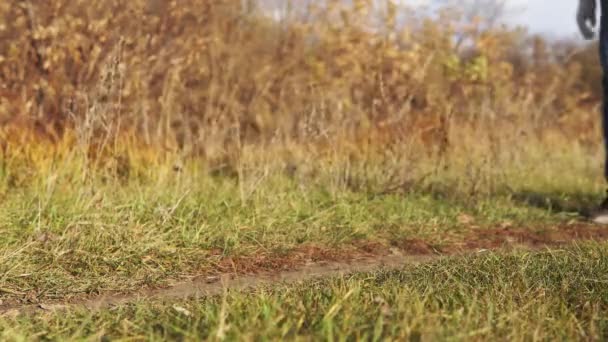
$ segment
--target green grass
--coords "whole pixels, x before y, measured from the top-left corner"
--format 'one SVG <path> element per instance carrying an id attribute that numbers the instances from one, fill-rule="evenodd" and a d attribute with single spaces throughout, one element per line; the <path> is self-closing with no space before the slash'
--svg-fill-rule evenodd
<path id="1" fill-rule="evenodd" d="M 385 271 L 261 289 L 246 293 L 229 291 L 224 295 L 187 301 L 165 302 L 140 302 L 97 312 L 80 311 L 58 314 L 47 313 L 34 316 L 5 317 L 0 320 L 0 335 L 3 340 L 28 340 L 34 338 L 53 340 L 110 340 L 114 339 L 139 340 L 192 340 L 225 338 L 229 340 L 386 340 L 509 340 L 520 341 L 543 340 L 603 340 L 608 336 L 608 244 L 588 244 L 568 249 L 531 253 L 520 252 L 506 255 L 488 254 L 475 257 L 448 259 L 430 264 L 409 267 L 396 271 Z"/>
<path id="2" fill-rule="evenodd" d="M 600 201 L 603 183 L 590 155 L 575 154 L 547 159 L 541 154 L 521 164 L 453 163 L 446 169 L 422 163 L 410 174 L 400 174 L 395 181 L 391 175 L 405 167 L 402 161 L 393 163 L 301 160 L 299 169 L 291 174 L 280 161 L 243 164 L 239 172 L 211 172 L 194 159 L 175 171 L 172 161 L 148 165 L 135 163 L 127 176 L 88 167 L 76 157 L 4 160 L 0 167 L 0 299 L 5 303 L 57 302 L 115 291 L 134 292 L 225 270 L 229 259 L 281 257 L 312 245 L 331 251 L 349 249 L 363 242 L 374 242 L 387 248 L 405 240 L 420 239 L 437 246 L 463 243 L 475 228 L 481 230 L 505 225 L 537 230 L 579 219 L 576 212 Z M 259 339 L 348 340 L 358 339 L 465 340 L 476 339 L 535 340 L 600 339 L 606 335 L 606 258 L 608 246 L 602 243 L 568 251 L 458 259 L 393 272 L 382 272 L 257 290 L 251 293 L 228 292 L 226 296 L 175 302 L 139 302 L 93 313 L 80 311 L 0 318 L 0 340 L 54 339 L 59 340 L 157 339 Z"/>
<path id="3" fill-rule="evenodd" d="M 39 299 L 58 299 L 113 290 L 130 291 L 146 286 L 155 286 L 193 274 L 204 274 L 216 270 L 219 262 L 228 257 L 279 256 L 304 246 L 319 246 L 329 249 L 347 248 L 358 241 L 372 241 L 388 245 L 408 239 L 421 239 L 435 245 L 463 241 L 474 225 L 479 229 L 507 224 L 537 229 L 576 219 L 576 209 L 599 202 L 601 194 L 598 177 L 589 171 L 587 157 L 575 154 L 567 159 L 556 159 L 543 166 L 507 169 L 490 184 L 476 178 L 464 177 L 467 173 L 455 167 L 423 178 L 405 191 L 383 194 L 384 164 L 348 165 L 349 177 L 344 176 L 339 163 L 321 165 L 315 176 L 298 175 L 290 177 L 274 164 L 251 166 L 240 179 L 227 175 L 211 176 L 195 161 L 176 173 L 169 162 L 133 171 L 128 178 L 110 177 L 102 172 L 93 173 L 74 160 L 55 161 L 29 173 L 15 161 L 3 163 L 4 173 L 0 179 L 0 288 L 16 290 Z M 458 220 L 463 213 L 474 218 L 474 223 Z M 565 175 L 558 166 L 570 165 L 571 173 Z M 17 300 L 22 297 L 4 293 L 0 296 Z"/>

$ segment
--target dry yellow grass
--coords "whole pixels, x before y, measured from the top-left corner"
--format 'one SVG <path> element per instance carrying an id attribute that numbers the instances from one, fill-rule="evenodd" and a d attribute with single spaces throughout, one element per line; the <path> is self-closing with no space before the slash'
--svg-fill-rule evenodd
<path id="1" fill-rule="evenodd" d="M 3 158 L 31 161 L 62 158 L 76 149 L 88 164 L 124 170 L 194 157 L 216 168 L 242 174 L 246 159 L 281 160 L 288 165 L 319 159 L 341 159 L 350 162 L 418 165 L 424 162 L 442 167 L 475 162 L 501 169 L 502 165 L 525 162 L 533 145 L 536 154 L 555 150 L 557 146 L 581 150 L 593 156 L 599 154 L 597 68 L 589 61 L 592 49 L 581 52 L 566 43 L 551 44 L 521 31 L 485 27 L 482 20 L 463 24 L 453 10 L 440 12 L 435 19 L 422 17 L 389 2 L 356 1 L 352 6 L 333 0 L 291 10 L 284 21 L 276 21 L 256 10 L 262 1 L 210 0 L 158 1 L 154 0 L 114 1 L 45 1 L 13 0 L 0 3 L 0 38 L 9 43 L 0 46 L 0 133 Z"/>

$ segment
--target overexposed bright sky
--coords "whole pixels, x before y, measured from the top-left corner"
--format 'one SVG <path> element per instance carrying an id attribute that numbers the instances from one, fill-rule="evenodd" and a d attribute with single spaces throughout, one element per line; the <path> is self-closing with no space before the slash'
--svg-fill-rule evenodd
<path id="1" fill-rule="evenodd" d="M 514 7 L 521 8 L 521 10 L 514 9 L 515 13 L 510 18 L 511 21 L 529 27 L 531 31 L 559 36 L 572 36 L 578 32 L 575 20 L 575 15 L 578 4 L 578 0 L 510 0 Z"/>
<path id="2" fill-rule="evenodd" d="M 531 32 L 541 33 L 557 37 L 573 37 L 578 33 L 575 21 L 575 16 L 578 0 L 508 0 L 511 8 L 509 12 L 508 21 L 511 24 L 521 25 L 529 28 Z M 403 4 L 416 5 L 424 5 L 430 3 L 432 0 L 394 0 Z"/>
<path id="3" fill-rule="evenodd" d="M 555 38 L 580 38 L 576 24 L 576 11 L 579 0 L 506 0 L 509 7 L 506 14 L 506 22 L 511 25 L 524 26 L 528 28 L 530 32 L 543 34 Z M 392 0 L 394 2 L 413 7 L 437 4 L 440 0 Z M 285 7 L 286 0 L 264 0 L 267 5 L 271 8 L 280 8 Z"/>

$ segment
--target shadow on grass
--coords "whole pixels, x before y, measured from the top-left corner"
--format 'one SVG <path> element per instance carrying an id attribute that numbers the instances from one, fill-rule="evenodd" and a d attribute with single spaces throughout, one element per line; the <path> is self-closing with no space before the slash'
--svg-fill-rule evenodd
<path id="1" fill-rule="evenodd" d="M 498 189 L 492 194 L 481 195 L 473 193 L 467 193 L 455 188 L 439 183 L 431 183 L 420 186 L 416 184 L 406 187 L 396 187 L 384 192 L 374 194 L 374 196 L 381 196 L 389 194 L 409 194 L 414 193 L 427 195 L 438 201 L 445 201 L 464 206 L 465 207 L 470 206 L 477 200 L 490 197 L 505 198 L 509 198 L 512 203 L 516 205 L 543 210 L 551 214 L 564 214 L 571 217 L 576 216 L 582 219 L 589 219 L 600 203 L 603 199 L 600 194 L 591 192 L 571 192 L 543 191 L 527 189 L 516 190 L 505 188 Z"/>
<path id="2" fill-rule="evenodd" d="M 588 218 L 593 210 L 598 206 L 600 199 L 597 194 L 585 193 L 571 193 L 567 194 L 561 193 L 547 193 L 525 190 L 517 192 L 511 194 L 512 200 L 519 204 L 529 206 L 548 211 L 552 213 L 577 214 L 583 218 Z"/>

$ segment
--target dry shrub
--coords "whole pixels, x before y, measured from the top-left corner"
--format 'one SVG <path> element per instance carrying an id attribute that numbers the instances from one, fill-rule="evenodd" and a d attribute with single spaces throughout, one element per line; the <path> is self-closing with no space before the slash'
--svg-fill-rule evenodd
<path id="1" fill-rule="evenodd" d="M 114 150 L 122 138 L 162 151 L 171 151 L 222 161 L 239 159 L 245 145 L 315 146 L 316 150 L 327 150 L 335 154 L 338 145 L 352 157 L 379 153 L 406 153 L 436 156 L 443 159 L 460 150 L 472 155 L 481 146 L 498 156 L 501 149 L 511 151 L 529 143 L 542 143 L 546 136 L 597 147 L 596 114 L 599 93 L 594 92 L 589 51 L 579 53 L 571 43 L 552 44 L 524 32 L 482 25 L 483 20 L 463 23 L 454 11 L 444 10 L 431 17 L 422 17 L 391 2 L 355 1 L 349 6 L 338 0 L 288 3 L 294 5 L 281 21 L 262 14 L 262 1 L 211 0 L 55 1 L 9 0 L 0 2 L 0 38 L 6 43 L 0 46 L 0 117 L 4 142 L 36 139 L 56 143 L 67 136 L 84 146 L 92 157 Z"/>

